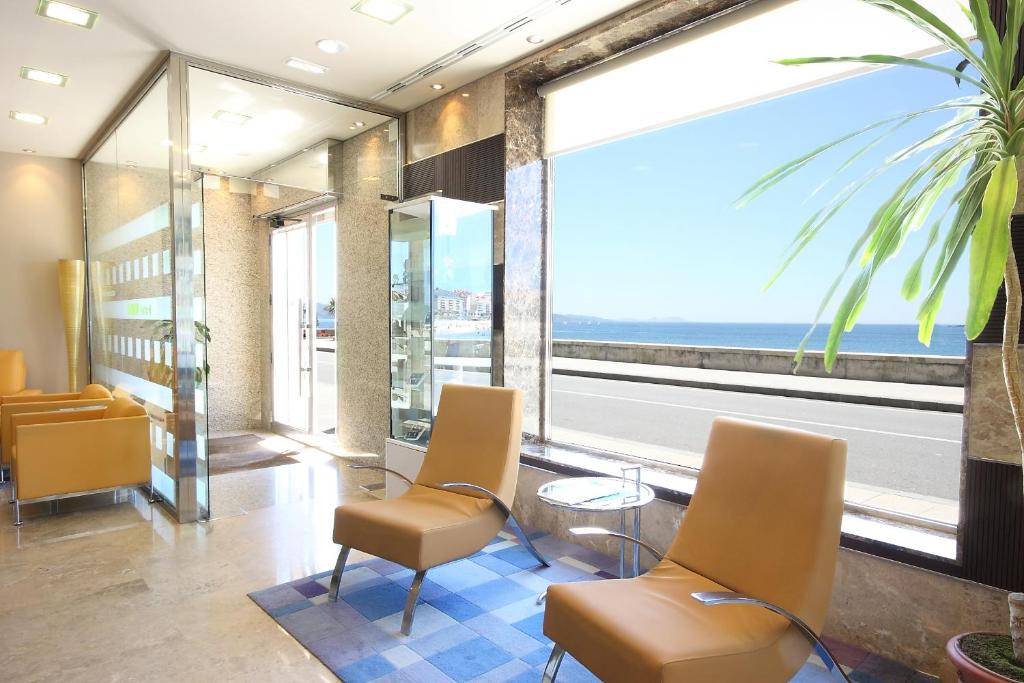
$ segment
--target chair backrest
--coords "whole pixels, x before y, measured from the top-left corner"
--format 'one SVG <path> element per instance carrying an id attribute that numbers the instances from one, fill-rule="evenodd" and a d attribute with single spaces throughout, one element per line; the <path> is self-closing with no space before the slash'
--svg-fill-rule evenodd
<path id="1" fill-rule="evenodd" d="M 123 397 L 119 397 L 112 400 L 106 407 L 103 414 L 103 419 L 131 417 L 143 416 L 147 414 L 144 407 L 132 399 Z"/>
<path id="2" fill-rule="evenodd" d="M 673 561 L 731 589 L 787 608 L 819 631 L 823 626 L 831 594 L 843 508 L 846 455 L 845 440 L 780 427 L 720 417 L 714 421 L 695 492 L 667 556 Z"/>
<path id="3" fill-rule="evenodd" d="M 26 379 L 26 369 L 23 352 L 15 350 L 0 350 L 0 396 L 14 394 L 25 389 Z"/>
<path id="4" fill-rule="evenodd" d="M 517 479 L 521 441 L 522 395 L 518 389 L 452 384 L 442 386 L 438 410 L 426 455 L 416 480 L 417 484 L 432 485 L 449 482 L 472 483 L 492 491 L 508 506 L 512 505 Z M 485 497 L 469 489 L 458 489 L 458 493 Z"/>
<path id="5" fill-rule="evenodd" d="M 83 388 L 80 394 L 80 399 L 108 399 L 112 397 L 111 392 L 104 385 L 98 384 L 89 384 Z"/>

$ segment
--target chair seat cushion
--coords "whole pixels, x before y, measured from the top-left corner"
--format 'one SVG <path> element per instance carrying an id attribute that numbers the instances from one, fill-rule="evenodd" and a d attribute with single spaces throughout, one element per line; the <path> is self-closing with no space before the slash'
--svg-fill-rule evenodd
<path id="1" fill-rule="evenodd" d="M 406 493 L 397 498 L 341 505 L 336 509 L 333 538 L 335 543 L 351 547 L 417 570 L 426 569 L 471 555 L 492 540 L 505 523 L 505 516 L 491 501 L 414 484 Z"/>
<path id="2" fill-rule="evenodd" d="M 648 573 L 636 579 L 594 581 L 551 585 L 548 590 L 543 632 L 605 682 L 659 682 L 788 681 L 805 662 L 811 649 L 805 638 L 785 618 L 756 606 L 708 606 L 695 601 L 690 593 L 701 591 L 723 591 L 728 589 L 669 560 L 664 560 Z"/>

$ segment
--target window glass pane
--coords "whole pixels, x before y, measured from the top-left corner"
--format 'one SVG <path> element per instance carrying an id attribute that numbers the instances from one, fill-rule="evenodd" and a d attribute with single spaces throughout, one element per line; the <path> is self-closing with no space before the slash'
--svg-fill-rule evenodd
<path id="1" fill-rule="evenodd" d="M 860 374 L 871 382 L 791 374 L 791 357 L 812 322 L 819 303 L 874 211 L 907 176 L 913 165 L 888 172 L 855 197 L 770 290 L 763 292 L 797 229 L 834 194 L 882 164 L 888 156 L 947 122 L 949 114 L 929 115 L 903 127 L 840 172 L 836 167 L 871 137 L 843 152 L 827 154 L 740 211 L 735 199 L 761 175 L 807 151 L 869 123 L 966 95 L 950 78 L 909 69 L 886 69 L 565 155 L 554 159 L 554 376 L 552 380 L 552 437 L 669 463 L 698 467 L 713 417 L 729 415 L 839 436 L 849 441 L 848 500 L 954 523 L 959 486 L 963 356 L 966 351 L 962 325 L 966 304 L 965 267 L 954 274 L 930 349 L 917 342 L 916 302 L 903 301 L 899 293 L 905 271 L 924 246 L 928 229 L 915 233 L 881 275 L 856 328 L 844 340 L 842 352 L 863 354 Z M 952 386 L 932 385 L 926 377 L 909 386 L 899 372 L 915 362 L 922 378 L 924 357 L 941 356 Z M 822 349 L 834 307 L 829 307 L 808 348 Z M 957 60 L 947 53 L 932 59 L 953 68 Z M 914 410 L 907 405 L 942 406 L 948 410 Z"/>

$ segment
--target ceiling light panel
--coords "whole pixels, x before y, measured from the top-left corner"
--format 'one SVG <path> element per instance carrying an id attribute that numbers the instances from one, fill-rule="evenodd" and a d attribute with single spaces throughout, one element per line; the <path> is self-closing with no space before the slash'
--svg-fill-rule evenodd
<path id="1" fill-rule="evenodd" d="M 37 15 L 83 28 L 92 28 L 98 16 L 96 12 L 54 0 L 39 0 L 36 11 Z"/>
<path id="2" fill-rule="evenodd" d="M 25 79 L 55 86 L 62 87 L 66 85 L 68 79 L 64 75 L 39 69 L 28 67 L 22 67 L 20 70 L 20 76 Z"/>
<path id="3" fill-rule="evenodd" d="M 353 11 L 389 24 L 394 24 L 414 9 L 411 4 L 397 0 L 360 0 L 357 4 L 352 7 Z"/>
<path id="4" fill-rule="evenodd" d="M 48 121 L 47 117 L 37 114 L 12 110 L 9 115 L 11 119 L 21 122 L 37 125 L 45 125 Z"/>
<path id="5" fill-rule="evenodd" d="M 284 63 L 291 68 L 314 74 L 323 74 L 328 70 L 327 67 L 295 57 L 290 57 Z"/>
<path id="6" fill-rule="evenodd" d="M 346 50 L 347 46 L 339 40 L 329 39 L 322 39 L 316 42 L 317 48 L 323 52 L 329 54 L 337 54 Z"/>
<path id="7" fill-rule="evenodd" d="M 214 113 L 213 118 L 219 121 L 235 125 L 241 125 L 249 121 L 251 117 L 238 113 L 225 110 L 219 110 Z"/>

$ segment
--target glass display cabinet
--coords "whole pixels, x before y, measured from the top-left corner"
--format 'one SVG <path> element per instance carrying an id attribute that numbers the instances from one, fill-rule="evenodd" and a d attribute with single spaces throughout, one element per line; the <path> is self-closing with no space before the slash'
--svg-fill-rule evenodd
<path id="1" fill-rule="evenodd" d="M 391 436 L 397 440 L 422 445 L 427 444 L 442 385 L 449 382 L 483 385 L 491 385 L 491 352 L 493 317 L 493 245 L 494 207 L 440 197 L 426 197 L 398 205 L 389 211 L 390 249 L 390 290 Z"/>

